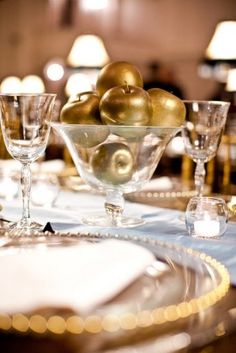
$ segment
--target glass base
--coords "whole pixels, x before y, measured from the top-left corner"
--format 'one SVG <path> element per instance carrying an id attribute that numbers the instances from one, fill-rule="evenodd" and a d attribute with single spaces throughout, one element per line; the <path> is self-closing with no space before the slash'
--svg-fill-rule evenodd
<path id="1" fill-rule="evenodd" d="M 73 245 L 75 239 L 66 238 L 68 237 L 63 237 L 47 231 L 43 233 L 43 226 L 36 222 L 32 222 L 28 225 L 23 227 L 21 221 L 14 223 L 5 222 L 4 227 L 0 228 L 0 247 L 15 247 L 20 248 L 18 247 L 29 248 L 39 246 L 53 247 L 67 245 Z"/>
<path id="2" fill-rule="evenodd" d="M 21 221 L 8 223 L 8 225 L 5 230 L 6 230 L 6 234 L 8 237 L 15 238 L 21 238 L 19 237 L 27 238 L 35 237 L 38 232 L 42 232 L 43 228 L 44 227 L 40 224 L 36 222 L 28 222 L 26 223 L 21 220 L 19 220 Z"/>
<path id="3" fill-rule="evenodd" d="M 145 223 L 145 220 L 141 218 L 126 217 L 124 216 L 116 218 L 109 218 L 108 216 L 104 215 L 99 215 L 95 214 L 97 215 L 92 215 L 84 217 L 81 220 L 83 224 L 91 226 L 106 227 L 110 228 L 114 227 L 117 228 L 122 227 L 120 228 L 132 227 L 136 227 L 141 225 Z"/>

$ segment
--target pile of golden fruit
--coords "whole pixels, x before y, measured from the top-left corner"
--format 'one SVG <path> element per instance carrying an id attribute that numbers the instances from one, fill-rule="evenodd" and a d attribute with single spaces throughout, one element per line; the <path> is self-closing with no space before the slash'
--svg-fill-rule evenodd
<path id="1" fill-rule="evenodd" d="M 170 93 L 159 88 L 148 89 L 147 91 L 143 89 L 143 80 L 141 74 L 135 66 L 129 63 L 121 61 L 107 64 L 100 72 L 96 84 L 96 91 L 92 92 L 84 92 L 69 100 L 63 107 L 61 111 L 60 119 L 62 123 L 86 125 L 103 125 L 105 129 L 101 128 L 97 134 L 86 128 L 76 129 L 73 133 L 73 142 L 85 148 L 99 146 L 93 151 L 91 162 L 93 173 L 97 179 L 103 182 L 114 185 L 124 184 L 130 180 L 135 170 L 135 159 L 128 145 L 123 143 L 118 142 L 108 143 L 98 146 L 101 143 L 106 140 L 108 133 L 106 125 L 127 126 L 158 126 L 177 127 L 181 125 L 185 118 L 185 106 L 182 100 Z M 130 137 L 130 130 L 123 130 L 121 135 L 125 137 Z"/>
<path id="2" fill-rule="evenodd" d="M 62 123 L 75 124 L 85 124 L 99 125 L 103 124 L 112 125 L 141 126 L 168 126 L 173 127 L 180 126 L 183 122 L 185 118 L 185 106 L 182 100 L 170 93 L 160 88 L 153 88 L 146 91 L 143 88 L 143 79 L 138 69 L 130 63 L 122 61 L 110 63 L 103 67 L 98 76 L 96 84 L 96 91 L 86 92 L 81 93 L 71 99 L 62 107 L 60 118 Z"/>

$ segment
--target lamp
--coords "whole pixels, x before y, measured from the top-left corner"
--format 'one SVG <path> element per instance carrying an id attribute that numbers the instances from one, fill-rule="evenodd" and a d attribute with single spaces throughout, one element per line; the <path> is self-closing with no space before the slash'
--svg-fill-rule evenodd
<path id="1" fill-rule="evenodd" d="M 35 75 L 27 75 L 29 76 L 25 76 L 22 80 L 19 78 L 15 76 L 10 76 L 5 78 L 2 82 L 0 88 L 0 92 L 3 93 L 43 93 L 45 92 L 45 88 L 44 84 L 42 80 L 39 76 Z"/>
<path id="2" fill-rule="evenodd" d="M 217 24 L 214 34 L 206 50 L 206 57 L 210 59 L 217 60 L 225 60 L 223 61 L 232 60 L 236 60 L 236 44 L 235 40 L 236 36 L 236 21 L 224 21 Z"/>
<path id="3" fill-rule="evenodd" d="M 101 38 L 95 35 L 85 34 L 86 35 L 81 35 L 76 38 L 73 44 L 67 59 L 69 66 L 69 71 L 73 71 L 69 75 L 68 81 L 66 87 L 66 94 L 69 95 L 73 92 L 73 95 L 81 92 L 81 87 L 86 87 L 90 84 L 90 90 L 94 88 L 96 83 L 97 76 L 100 69 L 109 62 L 109 57 L 103 42 Z M 71 75 L 76 73 L 84 76 L 75 76 L 70 80 Z M 80 85 L 74 85 L 76 80 Z M 86 82 L 86 77 L 87 79 L 88 82 Z"/>
<path id="4" fill-rule="evenodd" d="M 227 81 L 228 73 L 231 68 L 236 67 L 236 43 L 234 39 L 236 36 L 236 21 L 223 21 L 218 23 L 215 29 L 213 36 L 209 43 L 205 52 L 205 59 L 201 63 L 199 69 L 199 74 L 204 78 L 209 78 L 213 77 L 218 81 L 224 83 Z"/>
<path id="5" fill-rule="evenodd" d="M 108 0 L 81 0 L 81 4 L 84 9 L 90 11 L 106 9 L 104 8 L 108 7 Z"/>
<path id="6" fill-rule="evenodd" d="M 65 73 L 64 64 L 63 60 L 60 58 L 53 58 L 45 65 L 44 70 L 44 74 L 48 80 L 56 82 L 57 81 L 59 81 L 63 79 Z"/>
<path id="7" fill-rule="evenodd" d="M 230 71 L 229 69 L 228 77 L 226 85 L 226 91 L 231 92 L 236 92 L 236 69 L 231 69 Z"/>
<path id="8" fill-rule="evenodd" d="M 104 45 L 102 39 L 95 35 L 82 35 L 77 37 L 74 42 L 68 57 L 68 62 L 71 67 L 78 68 L 80 67 L 85 68 L 100 68 L 109 62 L 109 57 L 106 50 Z"/>
<path id="9" fill-rule="evenodd" d="M 9 76 L 2 80 L 0 87 L 0 92 L 3 93 L 7 94 L 8 93 L 20 93 L 21 91 L 21 79 L 15 76 Z"/>
<path id="10" fill-rule="evenodd" d="M 21 84 L 21 89 L 22 93 L 43 93 L 45 92 L 45 88 L 44 84 L 42 80 L 39 76 L 35 75 L 28 75 L 24 77 Z"/>

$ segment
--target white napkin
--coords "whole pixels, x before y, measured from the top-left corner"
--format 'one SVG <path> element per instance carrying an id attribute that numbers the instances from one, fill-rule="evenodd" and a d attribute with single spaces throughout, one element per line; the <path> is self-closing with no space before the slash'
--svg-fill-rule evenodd
<path id="1" fill-rule="evenodd" d="M 173 182 L 170 177 L 164 176 L 163 177 L 155 178 L 151 179 L 148 183 L 145 184 L 141 191 L 155 190 L 156 191 L 167 191 L 172 189 L 173 187 Z"/>
<path id="2" fill-rule="evenodd" d="M 110 299 L 120 292 L 143 273 L 147 267 L 155 261 L 154 255 L 148 250 L 141 246 L 125 241 L 112 239 L 92 244 L 84 243 L 67 247 L 21 249 L 16 252 L 6 250 L 5 256 L 1 252 L 0 261 L 0 311 L 8 313 L 25 312 L 42 307 L 69 307 L 80 313 L 87 312 Z"/>

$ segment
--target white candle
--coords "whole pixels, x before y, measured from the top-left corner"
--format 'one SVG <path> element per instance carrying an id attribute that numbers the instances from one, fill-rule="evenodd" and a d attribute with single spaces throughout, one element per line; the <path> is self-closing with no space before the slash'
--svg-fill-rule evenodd
<path id="1" fill-rule="evenodd" d="M 220 225 L 219 221 L 215 220 L 199 220 L 194 222 L 194 228 L 195 236 L 198 237 L 215 237 L 219 236 L 220 232 Z"/>

